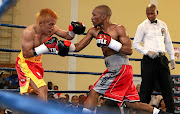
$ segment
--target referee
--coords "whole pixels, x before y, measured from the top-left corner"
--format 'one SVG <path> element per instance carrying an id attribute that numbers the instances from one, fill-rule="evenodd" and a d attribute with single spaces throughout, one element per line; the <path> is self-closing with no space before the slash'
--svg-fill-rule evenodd
<path id="1" fill-rule="evenodd" d="M 142 79 L 140 91 L 140 98 L 141 102 L 148 103 L 150 102 L 153 89 L 155 89 L 155 83 L 158 83 L 162 92 L 163 99 L 164 99 L 167 110 L 165 111 L 172 113 L 174 113 L 175 108 L 173 98 L 172 83 L 170 75 L 170 72 L 168 64 L 169 63 L 167 58 L 165 55 L 166 50 L 169 54 L 171 67 L 173 70 L 175 67 L 175 63 L 174 50 L 169 32 L 166 24 L 162 21 L 158 19 L 157 20 L 158 11 L 155 5 L 153 4 L 149 4 L 146 9 L 146 11 L 147 19 L 142 22 L 138 27 L 135 36 L 133 43 L 133 48 L 134 48 L 139 52 L 143 54 L 144 54 L 143 58 L 141 62 L 141 75 Z M 143 46 L 141 45 L 141 41 L 143 42 Z"/>

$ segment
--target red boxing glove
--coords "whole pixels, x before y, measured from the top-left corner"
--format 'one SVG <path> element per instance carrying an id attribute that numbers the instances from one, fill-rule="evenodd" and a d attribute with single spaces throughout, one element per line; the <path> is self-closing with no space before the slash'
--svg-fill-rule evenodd
<path id="1" fill-rule="evenodd" d="M 101 30 L 98 34 L 97 38 L 96 39 L 96 43 L 98 47 L 103 47 L 108 46 L 111 40 L 112 39 L 110 35 L 102 31 Z"/>
<path id="2" fill-rule="evenodd" d="M 55 53 L 56 51 L 56 47 L 58 39 L 55 37 L 50 37 L 48 38 L 43 42 L 44 43 L 39 46 L 34 48 L 34 54 L 35 56 L 38 55 L 45 53 L 49 53 L 50 52 Z"/>
<path id="3" fill-rule="evenodd" d="M 108 47 L 118 52 L 119 52 L 120 48 L 121 50 L 122 44 L 121 43 L 117 41 L 112 38 L 111 37 L 110 35 L 105 32 L 101 31 L 98 33 L 98 35 L 96 39 L 96 43 L 98 47 Z"/>
<path id="4" fill-rule="evenodd" d="M 58 40 L 56 37 L 50 37 L 43 42 L 45 45 L 49 50 L 49 52 L 56 52 L 56 47 Z"/>

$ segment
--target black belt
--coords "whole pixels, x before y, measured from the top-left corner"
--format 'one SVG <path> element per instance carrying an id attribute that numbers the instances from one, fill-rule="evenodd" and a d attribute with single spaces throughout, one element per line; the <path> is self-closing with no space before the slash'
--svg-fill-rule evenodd
<path id="1" fill-rule="evenodd" d="M 165 52 L 156 52 L 159 54 L 156 58 L 165 56 Z M 150 58 L 148 55 L 144 55 L 145 57 L 149 57 Z"/>
<path id="2" fill-rule="evenodd" d="M 165 56 L 165 52 L 159 52 L 159 58 L 161 56 Z"/>

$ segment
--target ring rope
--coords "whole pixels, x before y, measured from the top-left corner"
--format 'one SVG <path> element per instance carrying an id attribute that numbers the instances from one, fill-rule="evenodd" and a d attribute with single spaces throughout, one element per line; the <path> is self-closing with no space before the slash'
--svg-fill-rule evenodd
<path id="1" fill-rule="evenodd" d="M 72 74 L 84 74 L 97 75 L 101 75 L 102 73 L 88 72 L 83 72 L 69 71 L 63 71 L 49 70 L 44 70 L 44 72 L 48 72 L 57 73 Z M 1 67 L 0 66 L 0 70 L 12 71 L 16 71 L 16 68 L 9 68 L 3 67 L 5 68 Z"/>
<path id="2" fill-rule="evenodd" d="M 103 59 L 104 57 L 105 56 L 100 56 L 88 55 L 74 54 L 68 54 L 67 56 L 81 57 L 84 58 L 92 58 Z M 0 51 L 7 52 L 20 52 L 20 50 L 19 50 L 15 49 L 17 50 L 13 49 L 10 49 L 0 48 Z M 140 61 L 143 59 L 129 58 L 130 61 Z M 46 53 L 48 54 L 57 55 L 54 53 Z M 176 64 L 180 64 L 180 62 L 178 61 L 176 61 Z"/>
<path id="3" fill-rule="evenodd" d="M 57 90 L 48 90 L 48 92 L 59 93 L 88 93 L 91 91 L 72 91 L 71 89 L 71 91 Z M 13 92 L 20 92 L 20 89 L 0 89 L 0 91 L 4 91 Z M 163 93 L 159 92 L 155 92 L 157 93 L 152 92 L 152 95 L 160 95 Z M 180 94 L 178 93 L 174 93 L 174 96 L 180 96 Z"/>
<path id="4" fill-rule="evenodd" d="M 5 24 L 1 23 L 3 24 L 0 23 L 0 26 L 10 27 L 19 28 L 26 28 L 26 26 L 17 25 L 9 24 Z M 180 42 L 172 41 L 172 43 L 179 44 L 180 44 Z M 88 34 L 86 33 L 82 34 L 84 35 Z M 135 38 L 130 38 L 132 40 Z"/>
<path id="5" fill-rule="evenodd" d="M 89 93 L 91 91 L 66 91 L 62 90 L 64 91 L 60 90 L 62 91 L 58 90 L 48 90 L 48 92 L 61 93 Z M 4 91 L 15 92 L 20 92 L 20 89 L 0 89 L 0 91 Z"/>
<path id="6" fill-rule="evenodd" d="M 102 75 L 102 73 L 90 72 L 83 72 L 69 71 L 63 71 L 49 70 L 44 70 L 44 72 L 48 72 L 57 73 L 72 74 L 84 74 L 97 75 Z M 0 66 L 0 70 L 13 71 L 17 70 L 14 68 L 9 68 L 3 67 L 5 68 L 1 67 Z M 171 78 L 179 78 L 180 76 L 180 75 L 171 75 Z M 142 75 L 134 74 L 132 75 L 135 77 L 139 77 Z"/>

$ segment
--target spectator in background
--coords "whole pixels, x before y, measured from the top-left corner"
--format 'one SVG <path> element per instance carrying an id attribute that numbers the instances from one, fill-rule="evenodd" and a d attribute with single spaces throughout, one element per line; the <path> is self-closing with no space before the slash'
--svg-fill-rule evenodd
<path id="1" fill-rule="evenodd" d="M 69 101 L 69 94 L 65 94 L 66 99 Z"/>
<path id="2" fill-rule="evenodd" d="M 53 95 L 55 99 L 59 99 L 61 94 L 61 93 L 54 92 L 54 95 Z M 53 88 L 53 90 L 58 90 L 58 86 L 56 84 Z"/>
<path id="3" fill-rule="evenodd" d="M 68 106 L 68 110 L 72 110 L 72 112 L 77 113 L 82 113 L 82 111 L 83 107 L 79 106 L 79 99 L 77 95 L 73 95 L 75 96 L 72 96 L 71 100 L 71 104 Z"/>
<path id="4" fill-rule="evenodd" d="M 48 90 L 52 90 L 53 84 L 51 81 L 49 81 L 47 87 L 48 85 Z"/>
<path id="5" fill-rule="evenodd" d="M 53 90 L 58 90 L 58 86 L 56 85 L 54 85 Z"/>
<path id="6" fill-rule="evenodd" d="M 49 92 L 48 95 L 48 101 L 49 99 L 51 100 L 54 99 L 52 100 L 56 99 L 54 97 L 54 93 L 53 92 Z"/>
<path id="7" fill-rule="evenodd" d="M 65 94 L 66 99 L 68 103 L 68 105 L 72 103 L 70 102 L 69 101 L 69 94 Z"/>
<path id="8" fill-rule="evenodd" d="M 84 103 L 86 99 L 86 96 L 82 94 L 80 95 L 79 96 L 79 104 L 82 108 L 84 105 Z"/>
<path id="9" fill-rule="evenodd" d="M 49 80 L 47 84 L 48 90 L 48 95 L 47 93 L 48 97 L 53 95 L 54 95 L 54 93 L 49 91 L 50 90 L 54 89 L 53 88 L 53 83 L 50 81 Z M 55 96 L 53 96 L 53 97 L 54 97 Z"/>
<path id="10" fill-rule="evenodd" d="M 66 107 L 69 106 L 68 100 L 67 100 L 65 95 L 63 94 L 62 93 L 59 99 L 59 102 Z"/>
<path id="11" fill-rule="evenodd" d="M 16 71 L 12 71 L 12 74 L 5 79 L 5 81 L 8 81 L 9 85 L 8 84 L 9 87 L 7 88 L 12 89 L 18 89 L 19 85 L 19 81 L 18 76 Z"/>
<path id="12" fill-rule="evenodd" d="M 136 85 L 136 89 L 138 92 L 139 95 L 140 93 L 140 86 L 142 85 L 138 84 Z"/>

